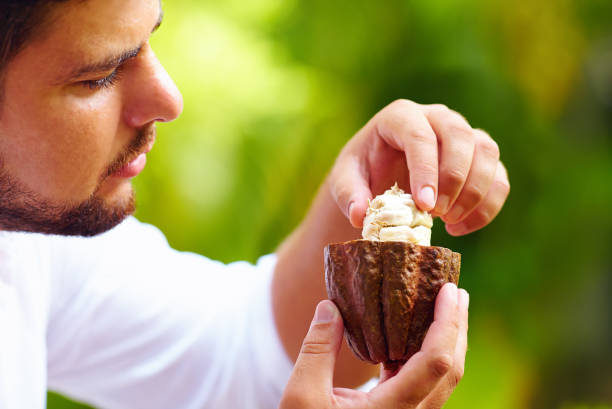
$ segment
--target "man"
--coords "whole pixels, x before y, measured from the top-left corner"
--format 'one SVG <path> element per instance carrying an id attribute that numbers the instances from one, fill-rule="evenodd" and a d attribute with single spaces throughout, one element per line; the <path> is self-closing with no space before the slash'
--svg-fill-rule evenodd
<path id="1" fill-rule="evenodd" d="M 374 375 L 373 368 L 356 360 L 344 349 L 339 352 L 343 327 L 337 309 L 326 298 L 323 280 L 322 251 L 324 244 L 357 238 L 369 198 L 397 182 L 412 192 L 418 205 L 444 220 L 448 233 L 461 236 L 485 226 L 499 213 L 510 188 L 495 142 L 483 131 L 472 129 L 462 116 L 442 106 L 396 101 L 377 114 L 343 149 L 304 221 L 273 255 L 262 258 L 255 267 L 240 262 L 224 266 L 203 257 L 171 250 L 160 232 L 129 217 L 134 207 L 130 179 L 142 171 L 155 139 L 155 123 L 172 121 L 182 112 L 181 96 L 152 51 L 148 39 L 163 19 L 160 0 L 0 0 L 0 79 L 0 320 L 4 334 L 0 339 L 0 408 L 43 408 L 46 386 L 105 408 L 273 407 L 280 401 L 283 408 L 441 407 L 462 376 L 467 340 L 467 292 L 447 284 L 438 295 L 434 320 L 421 350 L 396 374 L 382 373 L 382 382 L 369 393 L 331 387 L 336 384 L 356 388 Z"/>

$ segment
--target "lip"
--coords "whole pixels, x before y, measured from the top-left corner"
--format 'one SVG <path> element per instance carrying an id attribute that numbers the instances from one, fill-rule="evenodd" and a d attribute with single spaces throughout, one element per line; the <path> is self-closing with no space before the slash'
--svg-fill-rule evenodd
<path id="1" fill-rule="evenodd" d="M 147 145 L 144 150 L 133 159 L 112 175 L 121 178 L 132 178 L 136 176 L 141 173 L 144 169 L 146 165 L 146 154 L 151 151 L 155 142 L 155 137 L 152 137 Z"/>

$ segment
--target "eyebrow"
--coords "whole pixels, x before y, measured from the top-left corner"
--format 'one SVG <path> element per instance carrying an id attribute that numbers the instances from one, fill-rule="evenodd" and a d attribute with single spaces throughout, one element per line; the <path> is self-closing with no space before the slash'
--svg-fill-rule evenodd
<path id="1" fill-rule="evenodd" d="M 121 53 L 121 54 L 108 57 L 101 61 L 84 65 L 72 71 L 66 78 L 70 79 L 74 79 L 90 73 L 95 73 L 109 71 L 121 65 L 127 61 L 137 56 L 143 48 L 144 44 L 142 44 L 135 48 Z M 152 33 L 158 30 L 162 23 L 164 15 L 163 9 L 161 10 L 157 21 L 151 32 Z"/>

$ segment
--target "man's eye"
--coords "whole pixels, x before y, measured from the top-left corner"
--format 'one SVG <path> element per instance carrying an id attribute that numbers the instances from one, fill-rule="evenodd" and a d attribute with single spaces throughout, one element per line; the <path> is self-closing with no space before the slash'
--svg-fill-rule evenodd
<path id="1" fill-rule="evenodd" d="M 93 90 L 103 89 L 112 87 L 117 81 L 119 79 L 120 67 L 117 67 L 111 74 L 106 77 L 100 79 L 94 80 L 90 80 L 82 81 L 83 85 Z"/>

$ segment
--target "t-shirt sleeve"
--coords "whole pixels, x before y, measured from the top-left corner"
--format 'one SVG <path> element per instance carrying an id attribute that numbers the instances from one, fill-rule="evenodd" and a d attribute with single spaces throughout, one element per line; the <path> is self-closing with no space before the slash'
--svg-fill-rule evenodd
<path id="1" fill-rule="evenodd" d="M 255 266 L 242 262 L 225 265 L 194 254 L 172 250 L 159 230 L 130 219 L 107 234 L 93 239 L 58 239 L 54 245 L 50 315 L 47 334 L 49 388 L 107 409 L 228 408 L 272 408 L 277 406 L 292 368 L 277 333 L 271 307 L 271 279 L 276 260 L 274 255 L 262 257 Z"/>

